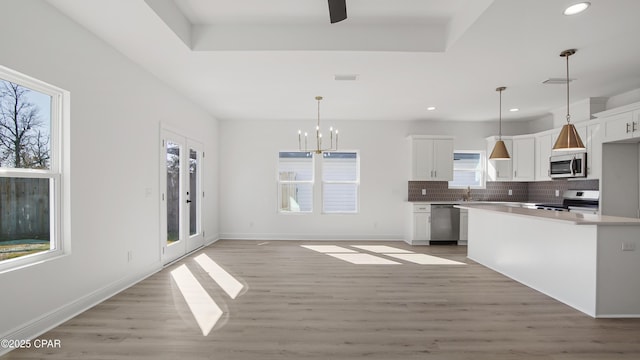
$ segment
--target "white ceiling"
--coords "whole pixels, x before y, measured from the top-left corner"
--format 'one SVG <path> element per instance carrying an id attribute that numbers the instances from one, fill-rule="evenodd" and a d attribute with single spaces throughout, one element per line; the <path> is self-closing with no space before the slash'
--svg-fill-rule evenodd
<path id="1" fill-rule="evenodd" d="M 565 77 L 565 60 L 558 55 L 568 47 L 579 50 L 570 59 L 572 102 L 591 97 L 608 97 L 640 87 L 640 0 L 591 0 L 592 6 L 583 13 L 572 17 L 563 16 L 562 11 L 575 0 L 347 0 L 348 20 L 335 24 L 329 24 L 327 0 L 48 0 L 51 4 L 220 119 L 268 120 L 281 119 L 307 120 L 316 116 L 315 95 L 324 95 L 321 112 L 323 120 L 438 120 L 473 121 L 496 120 L 498 113 L 497 86 L 507 86 L 503 96 L 503 117 L 505 121 L 537 118 L 566 105 L 564 85 L 542 85 L 548 77 Z M 358 74 L 357 81 L 335 81 L 335 74 Z M 516 113 L 505 111 L 513 106 L 522 109 Z M 427 111 L 427 106 L 437 106 L 436 111 Z"/>

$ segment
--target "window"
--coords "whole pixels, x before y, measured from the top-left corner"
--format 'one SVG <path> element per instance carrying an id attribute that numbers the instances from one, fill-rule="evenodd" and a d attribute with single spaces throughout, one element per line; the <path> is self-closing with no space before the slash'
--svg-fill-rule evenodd
<path id="1" fill-rule="evenodd" d="M 278 210 L 282 213 L 312 213 L 314 209 L 313 198 L 322 199 L 322 213 L 357 213 L 359 200 L 359 156 L 357 152 L 326 152 L 322 154 L 321 162 L 315 164 L 313 152 L 279 152 L 278 167 Z M 315 170 L 317 164 L 322 180 L 321 190 L 314 188 Z"/>
<path id="2" fill-rule="evenodd" d="M 0 271 L 38 261 L 50 256 L 60 254 L 62 249 L 60 219 L 61 202 L 60 198 L 61 186 L 60 125 L 62 114 L 63 96 L 69 96 L 65 92 L 52 86 L 0 66 Z"/>
<path id="3" fill-rule="evenodd" d="M 485 155 L 484 151 L 458 151 L 457 149 L 454 153 L 454 172 L 453 181 L 449 181 L 449 188 L 486 188 L 485 177 Z"/>
<path id="4" fill-rule="evenodd" d="M 278 208 L 280 212 L 294 213 L 305 212 L 309 213 L 313 211 L 314 160 L 313 154 L 309 152 L 280 152 L 278 164 Z"/>
<path id="5" fill-rule="evenodd" d="M 359 158 L 357 152 L 328 152 L 323 154 L 322 165 L 322 192 L 323 206 L 322 208 L 324 213 L 358 213 L 359 167 Z"/>

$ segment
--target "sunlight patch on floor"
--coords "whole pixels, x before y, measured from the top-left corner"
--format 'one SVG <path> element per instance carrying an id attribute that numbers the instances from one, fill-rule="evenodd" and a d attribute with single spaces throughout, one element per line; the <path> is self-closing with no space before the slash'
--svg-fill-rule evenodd
<path id="1" fill-rule="evenodd" d="M 386 253 L 383 255 L 390 257 L 411 262 L 422 265 L 467 265 L 464 263 L 455 261 L 433 256 L 424 254 L 412 253 Z"/>
<path id="2" fill-rule="evenodd" d="M 413 253 L 412 251 L 406 250 L 384 245 L 350 245 L 353 247 L 363 250 L 371 252 L 384 254 L 395 253 Z"/>
<path id="3" fill-rule="evenodd" d="M 301 247 L 315 251 L 355 264 L 403 264 L 398 262 L 378 256 L 376 255 L 380 255 L 421 265 L 466 265 L 466 263 L 450 260 L 430 255 L 414 252 L 407 250 L 384 245 L 346 245 L 363 251 L 372 252 L 376 254 L 374 255 L 360 252 L 343 247 L 334 245 L 300 245 Z"/>
<path id="4" fill-rule="evenodd" d="M 243 288 L 243 284 L 236 279 L 205 254 L 201 254 L 193 259 L 199 264 L 202 269 L 206 271 L 209 275 L 232 299 L 236 298 Z"/>
<path id="5" fill-rule="evenodd" d="M 357 251 L 338 246 L 332 245 L 302 245 L 300 246 L 314 251 L 315 251 L 323 253 L 357 253 Z"/>
<path id="6" fill-rule="evenodd" d="M 222 315 L 224 313 L 202 286 L 191 272 L 186 265 L 182 265 L 171 271 L 171 275 L 176 283 L 195 319 L 201 329 L 204 336 L 208 335 Z"/>
<path id="7" fill-rule="evenodd" d="M 348 253 L 327 253 L 327 255 L 349 262 L 353 264 L 362 265 L 400 265 L 400 263 L 369 254 L 355 253 L 356 254 Z"/>

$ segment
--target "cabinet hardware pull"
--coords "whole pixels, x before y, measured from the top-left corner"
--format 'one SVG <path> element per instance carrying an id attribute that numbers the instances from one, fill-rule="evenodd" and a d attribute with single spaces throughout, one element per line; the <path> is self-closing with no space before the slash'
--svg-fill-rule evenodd
<path id="1" fill-rule="evenodd" d="M 633 122 L 632 123 L 632 132 L 635 132 L 637 130 L 636 127 L 637 123 L 635 121 Z"/>
<path id="2" fill-rule="evenodd" d="M 629 133 L 630 131 L 630 123 L 626 123 L 626 133 Z"/>

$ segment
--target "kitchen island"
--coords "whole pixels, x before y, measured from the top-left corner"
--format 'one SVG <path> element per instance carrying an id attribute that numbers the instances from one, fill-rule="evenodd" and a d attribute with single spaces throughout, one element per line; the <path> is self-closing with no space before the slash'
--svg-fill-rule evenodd
<path id="1" fill-rule="evenodd" d="M 628 218 L 490 205 L 460 204 L 460 208 L 468 210 L 468 257 L 477 262 L 558 300 L 593 317 L 640 317 L 640 219 Z"/>

